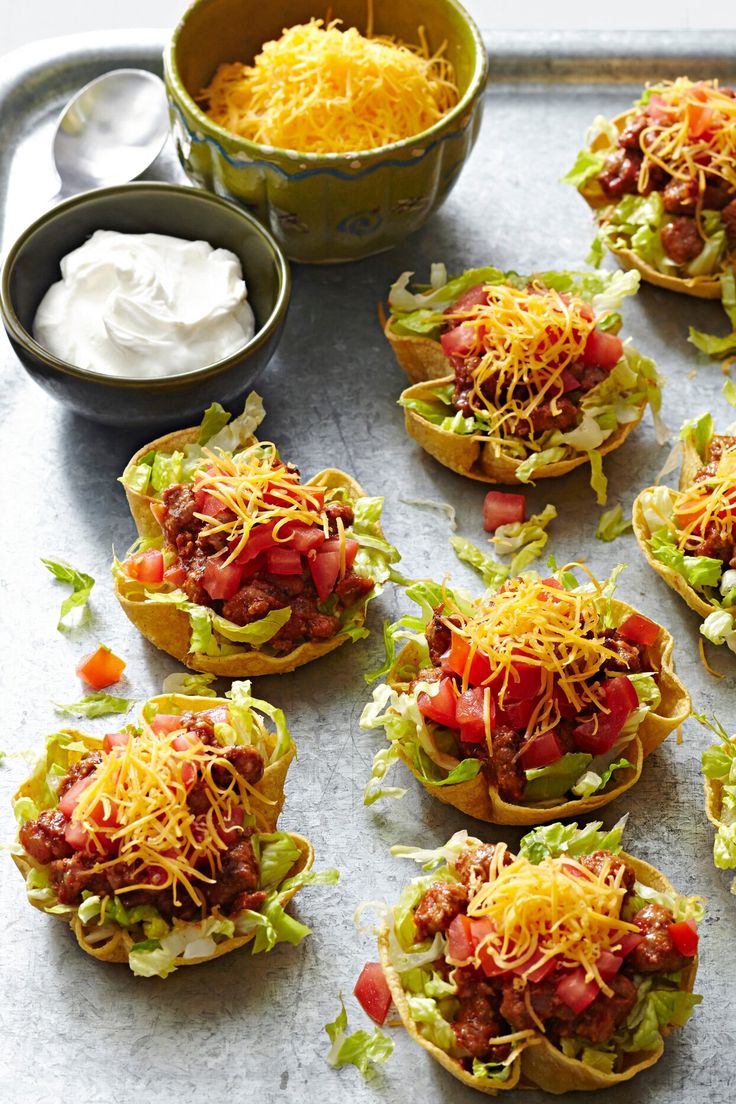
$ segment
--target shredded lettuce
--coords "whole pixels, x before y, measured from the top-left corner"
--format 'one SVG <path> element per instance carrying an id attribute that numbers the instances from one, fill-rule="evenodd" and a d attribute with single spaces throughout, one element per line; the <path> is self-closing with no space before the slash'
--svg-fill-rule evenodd
<path id="1" fill-rule="evenodd" d="M 41 561 L 56 579 L 72 585 L 72 592 L 64 601 L 61 606 L 57 629 L 62 632 L 77 628 L 86 623 L 89 618 L 88 602 L 95 581 L 91 576 L 76 569 L 66 561 L 56 561 L 47 559 Z"/>
<path id="2" fill-rule="evenodd" d="M 568 184 L 580 189 L 590 180 L 597 177 L 603 169 L 606 157 L 605 153 L 599 153 L 586 149 L 581 149 L 578 154 L 573 167 L 562 177 L 560 182 Z"/>
<path id="3" fill-rule="evenodd" d="M 667 531 L 673 518 L 674 506 L 670 489 L 664 486 L 658 486 L 644 492 L 642 496 L 642 507 L 645 521 L 651 533 L 655 533 L 661 530 Z"/>
<path id="4" fill-rule="evenodd" d="M 234 681 L 231 688 L 225 695 L 229 700 L 230 723 L 237 735 L 237 743 L 252 743 L 271 763 L 281 758 L 292 745 L 292 741 L 283 711 L 265 700 L 257 698 L 252 694 L 250 680 Z M 276 729 L 276 743 L 270 759 L 262 743 L 264 727 L 261 715 L 269 717 Z"/>
<path id="5" fill-rule="evenodd" d="M 165 677 L 163 684 L 163 693 L 200 697 L 217 697 L 217 691 L 212 688 L 210 684 L 216 680 L 216 676 L 208 673 L 176 672 Z"/>
<path id="6" fill-rule="evenodd" d="M 707 639 L 716 645 L 726 644 L 730 650 L 736 652 L 736 630 L 733 615 L 725 610 L 715 610 L 706 617 L 700 627 L 700 633 Z"/>
<path id="7" fill-rule="evenodd" d="M 495 590 L 509 577 L 510 567 L 500 563 L 487 553 L 483 551 L 470 541 L 458 535 L 452 535 L 449 542 L 460 560 L 467 563 L 479 572 L 486 588 Z"/>
<path id="8" fill-rule="evenodd" d="M 616 854 L 622 849 L 622 837 L 626 822 L 626 817 L 622 817 L 610 831 L 601 831 L 602 821 L 590 822 L 582 828 L 575 823 L 565 825 L 558 823 L 539 827 L 522 837 L 518 854 L 537 865 L 545 858 L 566 854 L 572 856 L 589 854 L 597 850 L 606 850 Z"/>
<path id="9" fill-rule="evenodd" d="M 432 871 L 444 863 L 454 866 L 461 853 L 468 847 L 477 846 L 481 841 L 468 836 L 467 830 L 463 829 L 455 833 L 446 843 L 435 849 L 425 849 L 402 845 L 395 845 L 391 847 L 391 854 L 396 857 L 409 859 L 419 864 L 426 871 Z"/>
<path id="10" fill-rule="evenodd" d="M 104 692 L 95 692 L 84 697 L 77 702 L 71 703 L 57 703 L 53 706 L 57 712 L 67 715 L 78 717 L 92 718 L 114 714 L 126 713 L 133 704 L 132 700 L 121 697 L 110 696 Z"/>
<path id="11" fill-rule="evenodd" d="M 618 505 L 602 513 L 596 531 L 596 538 L 602 541 L 610 542 L 632 529 L 632 520 L 624 516 L 622 504 Z"/>
<path id="12" fill-rule="evenodd" d="M 341 993 L 340 997 L 340 1011 L 334 1021 L 324 1026 L 331 1043 L 327 1058 L 328 1064 L 335 1068 L 350 1064 L 355 1065 L 365 1080 L 371 1077 L 376 1066 L 384 1064 L 392 1054 L 394 1047 L 393 1040 L 376 1027 L 371 1035 L 362 1029 L 347 1035 L 348 1023 L 347 1014 Z"/>
<path id="13" fill-rule="evenodd" d="M 718 587 L 723 569 L 722 561 L 711 557 L 685 555 L 677 546 L 670 528 L 663 528 L 654 532 L 648 541 L 653 557 L 658 561 L 675 570 L 692 586 L 697 589 L 705 587 Z"/>
<path id="14" fill-rule="evenodd" d="M 618 770 L 633 767 L 632 763 L 627 758 L 621 758 L 612 763 L 599 774 L 594 771 L 587 771 L 576 783 L 572 789 L 577 797 L 588 797 L 605 789 L 614 773 Z"/>
<path id="15" fill-rule="evenodd" d="M 567 793 L 581 776 L 592 760 L 592 755 L 582 752 L 572 752 L 564 755 L 555 762 L 547 766 L 526 771 L 527 784 L 524 790 L 524 803 L 532 803 L 557 799 Z"/>
<path id="16" fill-rule="evenodd" d="M 548 541 L 547 527 L 550 522 L 557 517 L 557 508 L 549 503 L 541 513 L 531 516 L 527 521 L 506 524 L 497 528 L 491 539 L 500 555 L 513 555 L 509 570 L 512 576 L 517 575 L 533 562 L 542 552 Z"/>
<path id="17" fill-rule="evenodd" d="M 555 446 L 533 453 L 520 463 L 516 469 L 515 475 L 519 482 L 524 483 L 533 482 L 533 475 L 541 468 L 556 463 L 565 457 L 567 450 L 562 446 Z"/>

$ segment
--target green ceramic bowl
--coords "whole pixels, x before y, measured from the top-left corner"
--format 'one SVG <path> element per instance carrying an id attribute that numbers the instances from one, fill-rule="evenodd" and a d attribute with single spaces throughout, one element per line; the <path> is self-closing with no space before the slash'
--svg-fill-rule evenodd
<path id="1" fill-rule="evenodd" d="M 257 144 L 235 136 L 212 122 L 193 99 L 207 86 L 220 62 L 251 62 L 266 41 L 280 37 L 283 28 L 325 15 L 326 6 L 314 0 L 282 0 L 277 5 L 256 0 L 195 0 L 180 20 L 165 54 L 164 65 L 175 142 L 185 172 L 199 185 L 242 204 L 268 227 L 289 258 L 304 262 L 350 261 L 388 249 L 421 226 L 448 196 L 474 144 L 479 129 L 488 58 L 478 29 L 458 0 L 374 0 L 374 33 L 392 35 L 406 42 L 417 42 L 419 25 L 424 26 L 432 49 L 446 41 L 446 55 L 454 66 L 460 92 L 460 102 L 435 126 L 409 139 L 373 150 L 351 154 L 306 154 Z M 366 0 L 335 0 L 329 6 L 332 17 L 365 33 Z"/>
<path id="2" fill-rule="evenodd" d="M 291 284 L 288 263 L 268 232 L 240 207 L 192 187 L 150 182 L 138 182 L 90 191 L 55 206 L 26 228 L 9 251 L 0 276 L 0 314 L 13 349 L 30 376 L 52 396 L 81 415 L 106 424 L 153 429 L 191 424 L 213 400 L 231 408 L 240 403 L 276 349 L 287 313 Z M 236 253 L 241 262 L 257 326 L 254 338 L 229 357 L 196 370 L 155 379 L 121 378 L 79 368 L 54 356 L 32 338 L 32 324 L 38 306 L 49 286 L 60 278 L 60 260 L 83 243 L 99 228 L 129 233 L 157 233 L 195 240 L 199 238 Z"/>

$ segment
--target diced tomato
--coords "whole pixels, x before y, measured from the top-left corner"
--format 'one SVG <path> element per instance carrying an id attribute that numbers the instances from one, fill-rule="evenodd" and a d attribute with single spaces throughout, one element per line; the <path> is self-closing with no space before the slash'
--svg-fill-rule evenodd
<path id="1" fill-rule="evenodd" d="M 553 693 L 553 699 L 557 707 L 559 713 L 562 718 L 568 719 L 576 715 L 577 711 L 575 706 L 569 701 L 558 683 L 554 688 Z"/>
<path id="2" fill-rule="evenodd" d="M 319 551 L 313 558 L 309 558 L 308 562 L 313 581 L 320 601 L 325 602 L 332 592 L 337 581 L 340 569 L 340 555 L 337 551 L 325 552 Z"/>
<path id="3" fill-rule="evenodd" d="M 67 843 L 76 850 L 80 851 L 93 848 L 91 838 L 81 823 L 77 821 L 70 820 L 66 826 L 64 832 L 64 837 Z"/>
<path id="4" fill-rule="evenodd" d="M 537 703 L 533 698 L 528 700 L 517 701 L 505 700 L 503 708 L 496 702 L 495 711 L 496 724 L 510 727 L 518 732 L 526 730 Z"/>
<path id="5" fill-rule="evenodd" d="M 610 981 L 619 971 L 623 963 L 623 957 L 612 953 L 608 951 L 601 951 L 595 964 L 601 977 L 604 982 Z"/>
<path id="6" fill-rule="evenodd" d="M 270 573 L 278 575 L 301 575 L 302 569 L 302 559 L 300 553 L 294 549 L 275 545 L 266 552 L 267 569 Z"/>
<path id="7" fill-rule="evenodd" d="M 140 879 L 153 886 L 161 886 L 166 883 L 168 876 L 167 871 L 162 866 L 153 865 L 146 868 L 144 876 Z M 193 834 L 196 836 L 193 828 Z M 195 819 L 196 826 L 196 818 Z"/>
<path id="8" fill-rule="evenodd" d="M 292 523 L 289 527 L 289 544 L 298 552 L 303 555 L 307 554 L 311 551 L 320 547 L 325 541 L 324 530 L 316 526 L 307 526 L 300 523 Z"/>
<path id="9" fill-rule="evenodd" d="M 618 627 L 619 634 L 629 641 L 646 646 L 653 644 L 657 638 L 660 628 L 658 624 L 641 614 L 633 613 L 626 617 Z"/>
<path id="10" fill-rule="evenodd" d="M 483 306 L 488 304 L 488 293 L 484 284 L 480 283 L 470 288 L 461 295 L 459 299 L 443 312 L 447 315 L 455 315 L 470 311 L 476 306 Z"/>
<path id="11" fill-rule="evenodd" d="M 495 930 L 493 922 L 485 917 L 477 919 L 471 919 L 470 926 L 471 936 L 475 945 L 475 950 L 480 966 L 487 977 L 500 976 L 508 972 L 506 968 L 499 967 L 494 960 L 487 946 L 479 946 L 487 935 Z"/>
<path id="12" fill-rule="evenodd" d="M 117 818 L 117 807 L 115 802 L 111 801 L 104 802 L 100 799 L 89 811 L 88 818 L 101 828 L 115 828 L 119 827 L 119 822 Z"/>
<path id="13" fill-rule="evenodd" d="M 180 774 L 182 784 L 186 790 L 191 789 L 195 782 L 197 777 L 197 769 L 194 763 L 188 760 L 180 761 Z M 195 740 L 192 736 L 183 734 L 174 738 L 171 743 L 172 748 L 177 751 L 186 751 L 194 746 Z"/>
<path id="14" fill-rule="evenodd" d="M 556 995 L 577 1015 L 583 1011 L 594 1001 L 601 991 L 594 980 L 585 981 L 585 969 L 581 966 L 569 972 L 558 984 L 555 990 Z"/>
<path id="15" fill-rule="evenodd" d="M 130 734 L 126 732 L 106 733 L 103 739 L 103 750 L 109 753 L 116 747 L 126 747 L 130 738 Z"/>
<path id="16" fill-rule="evenodd" d="M 617 953 L 620 957 L 624 958 L 634 950 L 642 941 L 644 936 L 633 932 L 625 932 L 618 940 L 618 949 Z"/>
<path id="17" fill-rule="evenodd" d="M 123 567 L 126 573 L 130 578 L 147 583 L 160 583 L 164 577 L 164 562 L 161 550 L 150 549 L 124 560 Z"/>
<path id="18" fill-rule="evenodd" d="M 712 109 L 701 103 L 688 102 L 686 109 L 689 137 L 696 139 L 702 137 L 709 129 L 713 125 L 714 118 Z"/>
<path id="19" fill-rule="evenodd" d="M 242 806 L 232 805 L 224 817 L 224 822 L 223 827 L 218 829 L 218 834 L 223 843 L 229 845 L 237 841 L 241 835 L 244 821 L 244 810 Z"/>
<path id="20" fill-rule="evenodd" d="M 451 646 L 448 662 L 450 669 L 460 677 L 464 677 L 470 651 L 470 645 L 465 639 L 457 634 L 452 633 Z M 486 682 L 491 677 L 491 669 L 489 660 L 483 653 L 476 651 L 470 664 L 468 675 L 468 683 L 476 686 Z"/>
<path id="21" fill-rule="evenodd" d="M 174 750 L 181 751 L 186 751 L 192 748 L 195 744 L 195 738 L 190 735 L 182 733 L 171 741 L 171 745 Z M 180 723 L 178 727 L 182 727 Z"/>
<path id="22" fill-rule="evenodd" d="M 698 949 L 699 937 L 696 924 L 693 920 L 686 920 L 669 925 L 668 931 L 677 950 L 680 954 L 686 957 L 694 957 Z"/>
<path id="23" fill-rule="evenodd" d="M 76 674 L 94 690 L 101 690 L 119 681 L 126 666 L 125 661 L 113 654 L 110 649 L 101 644 L 98 649 L 81 660 L 76 669 Z"/>
<path id="24" fill-rule="evenodd" d="M 545 767 L 559 760 L 563 756 L 564 751 L 554 730 L 544 733 L 522 748 L 520 755 L 522 765 L 525 770 L 530 770 Z"/>
<path id="25" fill-rule="evenodd" d="M 417 704 L 420 711 L 427 718 L 446 727 L 455 729 L 459 727 L 456 715 L 456 709 L 457 699 L 454 688 L 454 681 L 450 678 L 444 678 L 440 680 L 438 692 L 432 696 L 422 691 L 417 698 Z"/>
<path id="26" fill-rule="evenodd" d="M 486 733 L 484 710 L 484 702 L 487 691 L 481 687 L 472 687 L 461 693 L 456 702 L 456 721 L 460 728 L 460 740 L 467 743 L 481 743 L 485 741 Z M 492 729 L 494 712 L 494 703 L 489 693 L 489 716 Z"/>
<path id="27" fill-rule="evenodd" d="M 201 488 L 195 492 L 195 508 L 196 512 L 213 518 L 217 518 L 221 514 L 225 512 L 228 508 L 221 500 L 205 488 Z"/>
<path id="28" fill-rule="evenodd" d="M 518 522 L 523 522 L 525 518 L 525 499 L 522 494 L 494 491 L 489 491 L 484 498 L 483 509 L 483 526 L 485 531 L 492 532 L 502 525 Z"/>
<path id="29" fill-rule="evenodd" d="M 515 701 L 533 699 L 541 693 L 543 678 L 543 669 L 539 666 L 521 662 L 515 662 L 511 668 L 506 689 L 505 698 Z"/>
<path id="30" fill-rule="evenodd" d="M 474 324 L 463 323 L 447 331 L 441 335 L 440 340 L 444 354 L 447 358 L 456 357 L 463 358 L 468 356 L 473 349 L 482 339 L 482 328 Z"/>
<path id="31" fill-rule="evenodd" d="M 537 982 L 541 981 L 556 968 L 559 960 L 554 956 L 541 962 L 543 955 L 541 951 L 537 950 L 527 962 L 513 969 L 512 972 L 518 975 L 524 974 L 529 982 Z M 542 962 L 539 966 L 535 964 Z"/>
<path id="32" fill-rule="evenodd" d="M 244 565 L 275 544 L 273 531 L 276 521 L 260 524 L 251 529 L 246 545 L 237 558 L 236 563 Z"/>
<path id="33" fill-rule="evenodd" d="M 345 537 L 345 551 L 346 567 L 349 571 L 353 564 L 360 546 L 358 541 Z M 340 543 L 339 538 L 335 537 L 327 540 L 323 543 L 320 549 L 320 553 L 331 551 L 340 551 Z"/>
<path id="34" fill-rule="evenodd" d="M 595 329 L 589 334 L 582 357 L 583 364 L 588 367 L 596 366 L 609 372 L 616 365 L 623 355 L 623 342 L 619 336 Z"/>
<path id="35" fill-rule="evenodd" d="M 655 93 L 651 95 L 644 109 L 645 113 L 654 121 L 661 121 L 669 116 L 670 110 L 661 95 Z"/>
<path id="36" fill-rule="evenodd" d="M 638 697 L 635 689 L 628 677 L 622 675 L 607 680 L 603 685 L 604 700 L 608 713 L 599 712 L 595 717 L 578 725 L 572 732 L 578 749 L 594 755 L 603 754 L 611 749 L 630 715 L 638 706 Z"/>
<path id="37" fill-rule="evenodd" d="M 157 734 L 161 735 L 170 733 L 179 730 L 183 728 L 182 719 L 180 714 L 169 714 L 157 713 L 153 718 L 150 724 L 151 729 Z M 188 742 L 185 746 L 190 746 Z"/>
<path id="38" fill-rule="evenodd" d="M 472 937 L 471 928 L 471 919 L 466 915 L 460 912 L 451 922 L 447 930 L 448 942 L 448 948 L 447 957 L 458 963 L 466 963 L 474 954 L 475 943 Z"/>
<path id="39" fill-rule="evenodd" d="M 83 791 L 91 785 L 93 781 L 93 775 L 89 775 L 80 779 L 65 791 L 59 801 L 59 809 L 66 817 L 70 817 L 78 802 Z"/>
<path id="40" fill-rule="evenodd" d="M 207 558 L 202 578 L 202 585 L 212 599 L 228 600 L 233 597 L 240 587 L 243 572 L 243 568 L 237 560 L 227 564 L 222 555 Z"/>
<path id="41" fill-rule="evenodd" d="M 380 1025 L 384 1023 L 392 1002 L 391 993 L 380 963 L 370 962 L 365 964 L 354 987 L 354 994 L 368 1016 Z"/>
<path id="42" fill-rule="evenodd" d="M 240 565 L 242 573 L 241 578 L 241 586 L 245 580 L 252 577 L 261 571 L 266 570 L 267 562 L 267 553 L 263 552 L 254 558 Z"/>
<path id="43" fill-rule="evenodd" d="M 187 577 L 187 572 L 185 567 L 180 561 L 176 561 L 172 566 L 165 570 L 163 577 L 165 581 L 176 587 L 180 587 L 185 581 Z"/>
<path id="44" fill-rule="evenodd" d="M 581 385 L 580 379 L 576 376 L 567 368 L 562 371 L 560 379 L 563 394 L 579 389 Z"/>

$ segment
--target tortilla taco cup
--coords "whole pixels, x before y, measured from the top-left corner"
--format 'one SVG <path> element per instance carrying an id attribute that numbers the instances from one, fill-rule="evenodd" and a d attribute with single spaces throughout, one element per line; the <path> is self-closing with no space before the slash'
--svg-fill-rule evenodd
<path id="1" fill-rule="evenodd" d="M 622 322 L 617 310 L 625 296 L 637 292 L 638 276 L 619 273 L 541 272 L 527 277 L 490 268 L 471 270 L 448 280 L 443 266 L 434 266 L 431 287 L 409 292 L 407 272 L 393 286 L 388 300 L 392 311 L 384 332 L 413 384 L 400 395 L 408 433 L 442 464 L 475 480 L 515 484 L 561 475 L 586 462 L 591 462 L 591 481 L 600 499 L 605 495 L 605 483 L 600 458 L 621 445 L 641 419 L 648 401 L 656 414 L 659 406 L 659 381 L 654 364 L 616 336 Z"/>
<path id="2" fill-rule="evenodd" d="M 678 491 L 662 485 L 644 489 L 637 497 L 632 508 L 633 529 L 640 548 L 650 566 L 703 620 L 701 633 L 714 643 L 736 648 L 736 636 L 733 632 L 736 608 L 736 573 L 730 562 L 736 558 L 736 437 L 714 433 L 712 416 L 708 414 L 684 428 L 682 438 L 682 462 Z"/>
<path id="3" fill-rule="evenodd" d="M 597 581 L 586 592 L 566 568 L 555 578 L 542 580 L 530 572 L 475 600 L 431 583 L 420 597 L 425 625 L 403 648 L 390 667 L 386 683 L 376 689 L 361 718 L 362 728 L 384 728 L 390 746 L 377 752 L 365 798 L 367 805 L 383 796 L 400 796 L 405 791 L 385 790 L 382 782 L 391 764 L 400 758 L 431 796 L 475 818 L 498 824 L 534 825 L 591 812 L 614 800 L 638 781 L 646 758 L 689 717 L 691 699 L 674 672 L 672 636 L 663 628 L 611 596 Z M 400 641 L 408 635 L 400 622 L 387 631 Z M 554 644 L 540 646 L 538 632 Z M 569 673 L 563 681 L 557 673 L 564 668 Z"/>
<path id="4" fill-rule="evenodd" d="M 136 724 L 101 738 L 67 728 L 48 737 L 44 757 L 13 799 L 20 830 L 12 855 L 26 881 L 29 903 L 69 924 L 83 950 L 104 962 L 127 962 L 136 975 L 165 977 L 178 966 L 198 964 L 252 942 L 254 954 L 282 940 L 297 942 L 308 932 L 283 910 L 308 877 L 314 854 L 306 838 L 277 830 L 285 777 L 295 750 L 280 710 L 252 697 L 249 683 L 236 683 L 226 699 L 164 695 L 147 701 Z M 271 717 L 277 730 L 268 730 L 264 717 Z"/>
<path id="5" fill-rule="evenodd" d="M 398 904 L 387 911 L 378 941 L 383 972 L 404 1026 L 413 1039 L 465 1085 L 490 1095 L 515 1088 L 541 1089 L 554 1094 L 611 1087 L 632 1078 L 662 1057 L 665 1035 L 685 1023 L 700 998 L 692 994 L 697 967 L 697 922 L 703 914 L 698 899 L 681 898 L 665 876 L 653 867 L 621 851 L 622 823 L 605 833 L 597 821 L 585 826 L 554 824 L 526 835 L 515 857 L 504 844 L 485 844 L 461 831 L 435 852 L 405 847 L 392 847 L 392 853 L 418 861 L 428 873 L 405 886 Z M 661 1014 L 643 1022 L 647 1004 L 660 1001 Z M 537 915 L 527 914 L 526 904 L 533 889 Z M 559 904 L 574 902 L 574 910 L 562 919 Z M 575 927 L 576 941 L 566 943 L 567 926 Z"/>
<path id="6" fill-rule="evenodd" d="M 734 295 L 732 265 L 736 255 L 736 176 L 731 149 L 736 133 L 736 112 L 731 88 L 719 88 L 718 81 L 692 81 L 680 78 L 648 86 L 639 101 L 630 109 L 610 121 L 600 115 L 592 124 L 587 147 L 580 152 L 575 164 L 564 180 L 575 186 L 594 212 L 599 234 L 592 252 L 600 257 L 603 247 L 612 253 L 626 270 L 636 269 L 646 281 L 674 292 L 704 299 L 722 299 L 731 320 Z M 707 355 L 725 356 L 734 350 L 733 340 L 691 331 L 690 340 Z"/>
<path id="7" fill-rule="evenodd" d="M 336 469 L 326 469 L 302 484 L 297 469 L 281 460 L 273 444 L 258 441 L 237 424 L 242 418 L 208 438 L 206 426 L 180 431 L 146 445 L 131 459 L 122 478 L 140 537 L 124 561 L 113 563 L 116 595 L 126 615 L 151 643 L 193 669 L 233 678 L 288 672 L 368 633 L 363 627 L 368 601 L 380 592 L 400 555 L 384 538 L 380 523 L 383 498 L 369 497 L 352 477 Z M 244 426 L 250 432 L 253 417 Z"/>

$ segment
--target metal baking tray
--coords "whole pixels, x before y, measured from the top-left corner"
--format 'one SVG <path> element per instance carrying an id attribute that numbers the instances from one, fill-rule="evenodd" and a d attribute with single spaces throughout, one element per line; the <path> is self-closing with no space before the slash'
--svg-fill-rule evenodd
<path id="1" fill-rule="evenodd" d="M 409 607 L 401 592 L 389 589 L 371 608 L 372 637 L 281 678 L 261 679 L 257 690 L 286 710 L 300 751 L 288 781 L 283 824 L 312 838 L 319 867 L 340 867 L 340 886 L 306 889 L 293 909 L 315 932 L 304 944 L 253 958 L 245 951 L 160 981 L 135 979 L 125 967 L 103 966 L 82 954 L 65 926 L 28 908 L 21 882 L 6 855 L 2 863 L 0 1036 L 4 1043 L 0 1096 L 9 1104 L 109 1104 L 137 1099 L 152 1103 L 256 1099 L 264 1101 L 469 1101 L 475 1098 L 399 1031 L 393 1031 L 397 1049 L 387 1066 L 366 1086 L 352 1067 L 335 1074 L 324 1062 L 328 1041 L 322 1026 L 338 1013 L 338 990 L 346 994 L 351 1029 L 370 1026 L 350 994 L 361 965 L 376 954 L 371 940 L 354 932 L 353 911 L 365 899 L 393 900 L 413 871 L 388 855 L 395 841 L 436 846 L 463 825 L 482 837 L 518 842 L 519 833 L 471 821 L 432 800 L 405 774 L 405 800 L 363 807 L 363 787 L 382 734 L 361 732 L 357 721 L 369 691 L 362 677 L 382 653 L 380 623 Z M 492 77 L 480 141 L 449 201 L 425 229 L 390 253 L 344 267 L 295 267 L 293 302 L 283 343 L 259 384 L 269 414 L 263 430 L 308 476 L 328 463 L 352 472 L 369 492 L 386 495 L 385 530 L 402 551 L 407 575 L 444 575 L 477 589 L 477 578 L 454 559 L 443 514 L 405 505 L 402 498 L 429 498 L 456 506 L 460 533 L 480 542 L 483 488 L 439 466 L 405 435 L 396 399 L 405 382 L 377 325 L 377 305 L 398 273 L 408 268 L 424 278 L 432 261 L 444 260 L 451 272 L 486 262 L 521 271 L 581 264 L 593 232 L 587 207 L 573 189 L 559 184 L 596 113 L 612 116 L 628 105 L 645 79 L 676 75 L 736 77 L 735 34 L 496 34 L 488 30 Z M 61 721 L 51 705 L 79 697 L 74 662 L 101 638 L 127 659 L 126 695 L 145 699 L 176 665 L 141 639 L 116 605 L 109 582 L 111 546 L 124 551 L 135 533 L 117 477 L 141 438 L 83 421 L 52 401 L 26 377 L 3 337 L 0 342 L 2 517 L 3 748 L 12 753 L 0 767 L 2 838 L 13 836 L 8 799 L 30 766 L 26 758 Z M 736 973 L 733 896 L 711 861 L 712 832 L 704 817 L 698 754 L 710 737 L 691 721 L 680 745 L 672 738 L 648 762 L 638 787 L 602 811 L 607 824 L 628 812 L 627 848 L 664 870 L 683 892 L 704 894 L 708 902 L 697 987 L 705 999 L 687 1028 L 668 1039 L 663 1061 L 605 1096 L 611 1104 L 729 1099 L 734 1036 L 732 983 Z M 164 31 L 88 35 L 42 42 L 3 58 L 0 82 L 0 205 L 4 249 L 57 190 L 49 157 L 53 122 L 64 100 L 84 82 L 113 67 L 136 65 L 159 71 Z M 736 660 L 726 652 L 714 660 L 727 677 L 718 682 L 704 672 L 697 654 L 698 620 L 644 563 L 630 535 L 607 546 L 593 538 L 599 514 L 583 470 L 528 491 L 531 508 L 553 500 L 561 511 L 549 544 L 560 562 L 582 556 L 601 577 L 618 561 L 629 563 L 619 593 L 674 632 L 678 668 L 700 710 L 714 710 L 730 727 Z M 724 376 L 685 342 L 687 321 L 709 331 L 725 325 L 719 307 L 644 286 L 635 304 L 626 308 L 626 329 L 667 375 L 663 412 L 670 428 L 709 406 L 723 425 L 733 419 L 720 394 Z M 606 461 L 611 500 L 629 508 L 637 489 L 652 482 L 666 457 L 648 421 Z M 63 592 L 39 563 L 42 556 L 65 558 L 96 577 L 89 628 L 65 637 L 54 629 Z M 181 178 L 169 150 L 150 175 Z M 541 1095 L 519 1093 L 522 1104 Z"/>

